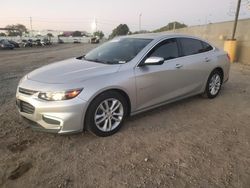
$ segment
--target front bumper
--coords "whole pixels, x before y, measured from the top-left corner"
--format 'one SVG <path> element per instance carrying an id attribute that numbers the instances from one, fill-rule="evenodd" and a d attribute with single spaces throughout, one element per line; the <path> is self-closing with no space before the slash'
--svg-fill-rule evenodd
<path id="1" fill-rule="evenodd" d="M 31 95 L 24 94 L 19 92 L 19 89 L 17 89 L 16 97 L 17 101 L 17 105 L 20 115 L 32 121 L 37 123 L 39 128 L 37 129 L 49 132 L 54 132 L 62 134 L 70 133 L 79 132 L 83 130 L 84 120 L 85 113 L 87 108 L 87 102 L 77 97 L 73 99 L 60 101 L 45 101 L 38 98 L 38 93 Z"/>

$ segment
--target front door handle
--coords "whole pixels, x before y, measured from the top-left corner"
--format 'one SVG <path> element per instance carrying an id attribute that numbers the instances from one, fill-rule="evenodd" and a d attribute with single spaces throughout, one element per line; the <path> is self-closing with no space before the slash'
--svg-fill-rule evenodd
<path id="1" fill-rule="evenodd" d="M 184 66 L 181 64 L 176 64 L 175 68 L 176 66 L 176 68 L 180 68 Z"/>
<path id="2" fill-rule="evenodd" d="M 206 58 L 205 57 L 205 62 L 210 62 L 211 60 L 212 59 Z"/>

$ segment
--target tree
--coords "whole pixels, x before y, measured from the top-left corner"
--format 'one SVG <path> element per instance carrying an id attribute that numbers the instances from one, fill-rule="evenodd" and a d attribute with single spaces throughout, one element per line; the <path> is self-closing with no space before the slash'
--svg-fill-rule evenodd
<path id="1" fill-rule="evenodd" d="M 72 34 L 73 37 L 81 37 L 82 35 L 83 34 L 79 31 L 74 31 Z"/>
<path id="2" fill-rule="evenodd" d="M 7 30 L 8 36 L 22 36 L 24 32 L 25 33 L 28 33 L 28 31 L 26 27 L 27 26 L 25 26 L 21 24 L 18 24 L 14 25 L 8 25 L 5 27 Z"/>
<path id="3" fill-rule="evenodd" d="M 47 37 L 48 41 L 51 41 L 51 38 L 54 37 L 52 33 L 47 33 Z"/>
<path id="4" fill-rule="evenodd" d="M 160 32 L 167 31 L 175 29 L 179 29 L 182 28 L 187 27 L 187 25 L 180 23 L 176 21 L 174 22 L 167 23 L 169 24 L 165 26 L 155 30 L 152 32 Z"/>
<path id="5" fill-rule="evenodd" d="M 119 25 L 114 29 L 109 37 L 110 38 L 114 38 L 116 36 L 127 35 L 129 32 L 130 31 L 128 26 L 125 24 L 121 24 Z"/>
<path id="6" fill-rule="evenodd" d="M 151 32 L 146 30 L 142 30 L 140 31 L 131 32 L 128 34 L 142 34 L 149 33 Z"/>
<path id="7" fill-rule="evenodd" d="M 104 36 L 104 33 L 101 31 L 97 31 L 93 33 L 93 35 L 99 37 L 101 40 Z"/>
<path id="8" fill-rule="evenodd" d="M 40 34 L 35 35 L 36 38 L 42 37 L 42 35 Z"/>
<path id="9" fill-rule="evenodd" d="M 49 38 L 54 37 L 52 33 L 47 33 L 47 37 Z"/>
<path id="10" fill-rule="evenodd" d="M 1 36 L 6 36 L 6 34 L 1 32 L 0 35 Z"/>

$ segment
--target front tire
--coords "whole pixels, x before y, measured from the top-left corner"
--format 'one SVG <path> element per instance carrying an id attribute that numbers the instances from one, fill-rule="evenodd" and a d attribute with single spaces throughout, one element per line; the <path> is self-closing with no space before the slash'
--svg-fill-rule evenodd
<path id="1" fill-rule="evenodd" d="M 91 103 L 87 111 L 85 119 L 85 125 L 87 129 L 88 130 L 95 135 L 103 137 L 112 135 L 116 133 L 122 126 L 124 119 L 127 114 L 128 107 L 126 99 L 119 92 L 113 91 L 108 91 L 101 94 L 94 99 Z"/>
<path id="2" fill-rule="evenodd" d="M 214 70 L 210 75 L 207 82 L 206 88 L 204 94 L 204 96 L 211 99 L 216 97 L 219 93 L 221 89 L 222 83 L 223 78 L 221 72 L 218 70 Z"/>

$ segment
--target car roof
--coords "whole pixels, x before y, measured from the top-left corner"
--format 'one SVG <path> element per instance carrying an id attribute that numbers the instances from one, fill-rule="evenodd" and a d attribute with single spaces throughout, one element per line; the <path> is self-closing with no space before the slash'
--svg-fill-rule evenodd
<path id="1" fill-rule="evenodd" d="M 171 33 L 164 32 L 160 33 L 151 33 L 141 34 L 127 35 L 123 37 L 131 38 L 135 38 L 148 39 L 153 39 L 151 40 L 158 39 L 162 39 L 170 37 L 170 38 L 173 37 L 173 38 L 175 37 L 179 37 L 194 38 L 201 40 L 200 38 L 188 35 L 176 33 Z"/>

